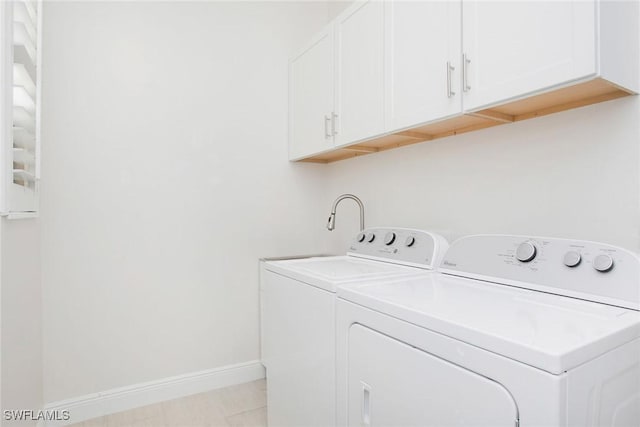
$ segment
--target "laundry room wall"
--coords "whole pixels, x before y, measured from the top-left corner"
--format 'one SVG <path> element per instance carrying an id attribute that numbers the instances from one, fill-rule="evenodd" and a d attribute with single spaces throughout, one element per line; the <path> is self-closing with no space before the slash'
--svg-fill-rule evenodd
<path id="1" fill-rule="evenodd" d="M 329 164 L 325 209 L 328 213 L 333 199 L 341 193 L 353 192 L 365 201 L 367 226 L 380 225 L 414 227 L 440 231 L 449 241 L 471 233 L 513 233 L 597 240 L 640 251 L 640 152 L 639 97 L 631 97 L 531 120 L 492 128 Z M 331 251 L 343 251 L 358 230 L 358 213 L 356 204 L 346 201 L 339 206 L 336 230 L 329 234 Z M 348 1 L 330 2 L 329 19 L 333 19 L 352 3 Z"/>
<path id="2" fill-rule="evenodd" d="M 336 17 L 350 5 L 354 2 L 352 1 L 331 0 L 327 2 L 327 22 L 331 21 Z"/>
<path id="3" fill-rule="evenodd" d="M 329 193 L 325 202 L 327 212 L 334 197 L 345 192 L 352 192 L 361 197 L 365 203 L 368 226 L 385 225 L 420 228 L 442 232 L 450 240 L 468 234 L 501 233 L 561 237 L 601 241 L 636 251 L 640 249 L 640 97 L 633 96 L 534 119 L 436 140 L 329 164 Z M 332 250 L 343 250 L 358 228 L 357 209 L 346 201 L 339 209 L 337 227 L 330 237 Z"/>
<path id="4" fill-rule="evenodd" d="M 348 200 L 339 206 L 335 232 L 323 228 L 335 196 L 352 191 L 365 201 L 367 224 L 424 228 L 441 232 L 449 239 L 472 233 L 513 233 L 591 239 L 640 250 L 640 97 L 633 97 L 325 165 L 287 163 L 287 61 L 291 53 L 345 8 L 346 2 L 46 2 L 44 10 L 42 201 L 41 205 L 43 305 L 44 400 L 50 402 L 259 358 L 258 257 L 332 251 L 340 254 L 359 227 L 356 206 Z"/>
<path id="5" fill-rule="evenodd" d="M 9 220 L 3 217 L 0 221 L 0 286 L 1 290 L 0 351 L 0 401 L 3 410 L 40 409 L 43 401 L 42 360 L 42 299 L 40 269 L 40 228 L 38 219 Z M 5 426 L 17 425 L 24 426 L 37 424 L 29 421 L 6 421 L 3 414 L 1 424 Z"/>
<path id="6" fill-rule="evenodd" d="M 320 252 L 325 249 L 323 189 L 326 169 L 321 165 L 291 164 L 287 160 L 287 64 L 289 56 L 327 22 L 327 3 L 305 2 L 45 2 L 44 10 L 42 199 L 41 203 L 44 319 L 44 387 L 46 403 L 139 383 L 259 359 L 258 257 Z"/>

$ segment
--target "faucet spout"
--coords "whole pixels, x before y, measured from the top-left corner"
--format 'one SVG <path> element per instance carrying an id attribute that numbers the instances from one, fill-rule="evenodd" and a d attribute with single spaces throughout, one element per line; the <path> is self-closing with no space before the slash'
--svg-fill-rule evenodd
<path id="1" fill-rule="evenodd" d="M 355 201 L 358 205 L 360 210 L 360 231 L 364 230 L 364 206 L 361 200 L 356 196 L 352 194 L 343 194 L 338 197 L 333 203 L 332 208 L 327 224 L 327 229 L 332 232 L 335 228 L 335 221 L 337 205 L 344 199 L 351 199 Z"/>

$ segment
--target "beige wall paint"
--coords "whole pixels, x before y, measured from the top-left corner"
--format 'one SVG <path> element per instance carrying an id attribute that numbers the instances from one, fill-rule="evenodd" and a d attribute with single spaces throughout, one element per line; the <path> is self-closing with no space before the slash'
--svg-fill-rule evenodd
<path id="1" fill-rule="evenodd" d="M 326 23 L 326 3 L 292 2 L 51 2 L 45 4 L 43 90 L 42 223 L 45 401 L 50 402 L 127 385 L 252 360 L 259 358 L 258 257 L 323 251 L 324 208 L 321 204 L 325 169 L 320 165 L 290 164 L 287 160 L 287 58 Z"/>
<path id="2" fill-rule="evenodd" d="M 0 250 L 1 272 L 0 276 L 1 294 L 0 346 L 1 350 L 0 395 L 3 410 L 37 410 L 42 407 L 43 399 L 42 366 L 42 309 L 40 271 L 40 228 L 38 219 L 10 220 L 3 218 L 0 222 Z M 37 424 L 28 421 L 6 422 L 3 415 L 0 423 L 4 426 L 19 425 L 24 426 Z"/>

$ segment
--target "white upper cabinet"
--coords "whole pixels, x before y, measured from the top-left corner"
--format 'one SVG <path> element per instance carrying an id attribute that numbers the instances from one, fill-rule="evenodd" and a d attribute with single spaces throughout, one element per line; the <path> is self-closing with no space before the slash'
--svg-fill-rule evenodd
<path id="1" fill-rule="evenodd" d="M 370 0 L 363 2 L 357 2 L 338 17 L 335 23 L 336 51 L 336 83 L 336 146 L 343 145 L 384 133 L 384 2 Z"/>
<path id="2" fill-rule="evenodd" d="M 592 0 L 556 1 L 465 1 L 463 3 L 463 48 L 465 73 L 463 85 L 465 110 L 479 109 L 571 81 L 595 75 L 597 71 L 596 56 L 596 2 Z"/>
<path id="3" fill-rule="evenodd" d="M 460 85 L 461 33 L 461 1 L 391 1 L 386 6 L 387 97 L 388 101 L 386 106 L 387 128 L 392 131 L 458 114 L 462 111 L 462 94 Z"/>
<path id="4" fill-rule="evenodd" d="M 295 159 L 324 151 L 333 148 L 334 142 L 332 130 L 334 99 L 334 51 L 332 26 L 315 38 L 309 46 L 291 60 L 290 64 L 289 89 L 289 159 Z"/>
<path id="5" fill-rule="evenodd" d="M 332 22 L 310 47 L 292 60 L 291 85 L 290 159 L 329 162 L 369 153 L 527 119 L 635 94 L 640 91 L 640 1 L 622 0 L 446 0 L 367 0 L 355 2 Z"/>

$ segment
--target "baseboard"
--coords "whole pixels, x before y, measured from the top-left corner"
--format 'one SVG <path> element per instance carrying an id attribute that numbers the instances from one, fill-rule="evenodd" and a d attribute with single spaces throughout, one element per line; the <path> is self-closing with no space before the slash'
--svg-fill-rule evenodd
<path id="1" fill-rule="evenodd" d="M 259 360 L 191 373 L 104 391 L 46 404 L 45 411 L 69 411 L 71 418 L 67 421 L 49 421 L 39 424 L 39 427 L 57 427 L 81 422 L 85 420 L 164 401 L 256 380 L 265 377 L 265 370 Z"/>

